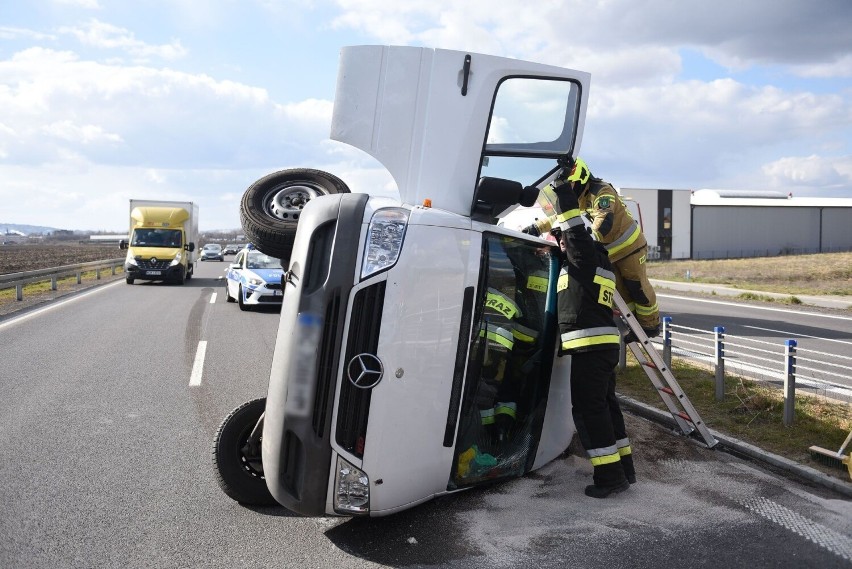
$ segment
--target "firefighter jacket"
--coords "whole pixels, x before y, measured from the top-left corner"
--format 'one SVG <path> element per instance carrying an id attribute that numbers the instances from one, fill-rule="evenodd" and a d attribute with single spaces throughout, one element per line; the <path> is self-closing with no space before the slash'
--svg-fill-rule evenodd
<path id="1" fill-rule="evenodd" d="M 592 220 L 592 228 L 598 241 L 604 244 L 612 262 L 616 262 L 634 252 L 648 245 L 637 220 L 633 219 L 614 187 L 610 184 L 598 178 L 591 178 L 578 199 L 580 209 L 588 212 Z"/>
<path id="2" fill-rule="evenodd" d="M 592 178 L 579 196 L 578 202 L 580 211 L 585 211 L 591 220 L 595 238 L 606 246 L 610 260 L 614 263 L 647 246 L 647 242 L 638 223 L 632 216 L 615 189 L 612 185 L 597 178 Z M 543 234 L 549 232 L 557 223 L 557 215 L 536 220 L 534 234 Z"/>
<path id="3" fill-rule="evenodd" d="M 620 336 L 614 321 L 612 306 L 615 292 L 615 277 L 606 251 L 601 244 L 592 239 L 579 216 L 578 209 L 572 212 L 560 213 L 556 218 L 562 229 L 562 238 L 566 243 L 563 265 L 557 283 L 557 311 L 561 337 L 560 354 L 619 348 Z"/>

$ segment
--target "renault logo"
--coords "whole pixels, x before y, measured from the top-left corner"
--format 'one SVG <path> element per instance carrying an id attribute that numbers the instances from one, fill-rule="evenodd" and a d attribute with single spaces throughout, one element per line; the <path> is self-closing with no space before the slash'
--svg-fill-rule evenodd
<path id="1" fill-rule="evenodd" d="M 362 389 L 370 389 L 376 386 L 380 381 L 383 375 L 383 365 L 377 356 L 367 353 L 361 353 L 352 358 L 347 365 L 347 375 L 350 382 L 356 387 Z"/>

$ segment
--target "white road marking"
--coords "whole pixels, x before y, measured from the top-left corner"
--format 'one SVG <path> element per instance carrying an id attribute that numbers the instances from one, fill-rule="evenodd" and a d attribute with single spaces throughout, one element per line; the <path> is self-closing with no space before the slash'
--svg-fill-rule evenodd
<path id="1" fill-rule="evenodd" d="M 217 297 L 217 293 L 215 292 L 211 293 L 210 304 L 215 304 Z"/>
<path id="2" fill-rule="evenodd" d="M 764 497 L 756 497 L 741 502 L 744 507 L 774 523 L 783 527 L 799 535 L 845 560 L 852 560 L 852 544 L 847 537 L 831 529 L 813 521 L 799 514 Z"/>
<path id="3" fill-rule="evenodd" d="M 834 342 L 845 344 L 852 345 L 852 342 L 809 335 L 805 334 L 791 332 L 787 331 L 765 328 L 753 326 L 743 325 L 744 328 L 748 328 L 765 331 L 777 333 L 787 334 L 791 337 L 803 337 L 817 339 L 825 341 Z"/>
<path id="4" fill-rule="evenodd" d="M 191 387 L 201 385 L 204 362 L 206 354 L 207 341 L 199 341 L 189 383 Z"/>
<path id="5" fill-rule="evenodd" d="M 685 297 L 674 295 L 670 295 L 657 293 L 657 297 L 677 299 L 681 300 L 714 304 L 736 307 L 741 309 L 745 307 L 750 309 L 772 311 L 781 312 L 790 314 L 803 315 L 844 320 L 852 320 L 852 317 L 794 310 L 771 307 L 766 307 L 751 305 L 745 305 L 742 303 L 718 301 L 719 300 L 710 300 L 691 297 Z"/>
<path id="6" fill-rule="evenodd" d="M 43 308 L 32 311 L 18 317 L 14 317 L 6 322 L 0 323 L 0 329 L 6 328 L 23 321 L 36 316 L 78 300 L 105 290 L 110 287 L 125 283 L 121 280 L 116 282 L 102 285 L 90 291 L 77 294 L 70 298 L 62 300 L 58 300 Z"/>

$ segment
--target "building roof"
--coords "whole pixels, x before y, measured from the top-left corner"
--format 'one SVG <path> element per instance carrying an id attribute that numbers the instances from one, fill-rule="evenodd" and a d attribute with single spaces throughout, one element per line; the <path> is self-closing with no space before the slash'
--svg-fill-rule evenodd
<path id="1" fill-rule="evenodd" d="M 690 201 L 691 205 L 741 206 L 820 207 L 852 207 L 852 198 L 797 197 L 780 192 L 764 191 L 724 190 L 700 189 L 693 191 Z"/>

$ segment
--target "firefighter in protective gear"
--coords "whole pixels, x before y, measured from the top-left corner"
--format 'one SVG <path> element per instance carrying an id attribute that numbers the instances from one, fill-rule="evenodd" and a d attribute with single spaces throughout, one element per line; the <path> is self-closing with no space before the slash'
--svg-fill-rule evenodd
<path id="1" fill-rule="evenodd" d="M 593 465 L 593 484 L 585 488 L 586 495 L 600 499 L 627 489 L 635 479 L 632 451 L 620 407 L 615 395 L 615 368 L 619 359 L 620 335 L 614 321 L 612 308 L 615 285 L 615 278 L 605 247 L 590 236 L 582 220 L 577 197 L 567 183 L 556 189 L 557 200 L 555 220 L 561 230 L 560 244 L 563 249 L 564 260 L 557 284 L 557 308 L 560 336 L 560 355 L 571 354 L 571 383 L 572 413 L 580 440 Z"/>
<path id="2" fill-rule="evenodd" d="M 646 275 L 647 242 L 638 223 L 631 215 L 613 186 L 599 178 L 594 178 L 585 162 L 578 158 L 560 173 L 550 186 L 555 189 L 565 183 L 572 188 L 578 200 L 579 207 L 591 217 L 593 231 L 596 239 L 605 245 L 616 275 L 616 288 L 630 309 L 635 314 L 637 321 L 649 337 L 657 336 L 660 331 L 660 317 L 655 292 Z M 543 234 L 550 230 L 554 221 L 552 217 L 542 219 L 524 230 L 528 233 Z"/>

